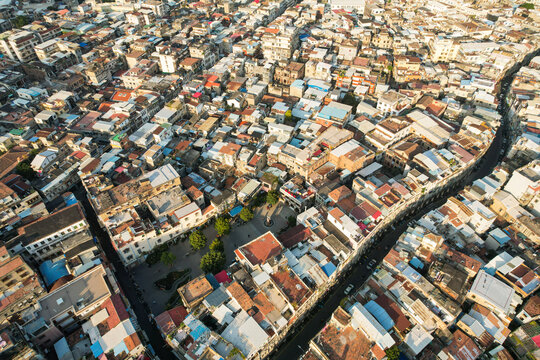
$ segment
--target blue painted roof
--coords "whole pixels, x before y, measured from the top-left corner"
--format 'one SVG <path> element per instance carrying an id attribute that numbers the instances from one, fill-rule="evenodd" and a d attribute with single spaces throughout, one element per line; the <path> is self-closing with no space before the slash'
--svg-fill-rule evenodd
<path id="1" fill-rule="evenodd" d="M 344 119 L 347 114 L 345 110 L 329 106 L 325 106 L 319 113 L 318 116 L 319 116 L 326 119 L 336 118 L 340 119 Z"/>
<path id="2" fill-rule="evenodd" d="M 95 358 L 98 358 L 102 353 L 103 355 L 103 351 L 99 342 L 93 343 L 90 347 Z"/>
<path id="3" fill-rule="evenodd" d="M 163 154 L 166 156 L 168 156 L 173 150 L 169 148 L 165 148 L 163 151 Z"/>
<path id="4" fill-rule="evenodd" d="M 61 359 L 68 353 L 70 353 L 70 349 L 66 339 L 67 338 L 63 337 L 55 343 L 54 346 L 55 351 L 59 359 Z"/>
<path id="5" fill-rule="evenodd" d="M 290 142 L 290 146 L 291 145 L 295 147 L 300 148 L 301 143 L 302 145 L 302 140 L 301 140 L 297 138 L 293 138 Z"/>
<path id="6" fill-rule="evenodd" d="M 230 210 L 229 215 L 234 217 L 235 216 L 239 214 L 243 208 L 243 207 L 239 205 L 240 206 L 237 206 Z"/>
<path id="7" fill-rule="evenodd" d="M 385 310 L 379 304 L 372 300 L 365 305 L 366 310 L 382 325 L 384 329 L 388 331 L 394 326 L 394 322 Z"/>
<path id="8" fill-rule="evenodd" d="M 220 284 L 219 283 L 214 276 L 215 275 L 209 274 L 208 274 L 205 276 L 208 281 L 209 281 L 213 288 L 214 289 L 215 289 L 219 288 Z"/>
<path id="9" fill-rule="evenodd" d="M 420 261 L 417 257 L 413 257 L 409 262 L 409 264 L 413 266 L 414 268 L 419 269 L 423 269 L 424 265 L 421 260 Z"/>
<path id="10" fill-rule="evenodd" d="M 420 279 L 421 275 L 415 270 L 412 267 L 408 266 L 403 270 L 402 274 L 406 277 L 412 282 L 415 283 Z"/>
<path id="11" fill-rule="evenodd" d="M 499 228 L 497 228 L 488 233 L 500 244 L 503 245 L 507 243 L 511 238 L 509 237 L 507 233 Z"/>
<path id="12" fill-rule="evenodd" d="M 291 85 L 293 87 L 303 88 L 305 84 L 305 82 L 304 81 L 300 79 L 296 79 Z"/>
<path id="13" fill-rule="evenodd" d="M 129 350 L 128 350 L 126 345 L 124 341 L 123 340 L 113 348 L 113 352 L 115 356 L 116 356 L 124 352 L 127 354 L 129 354 Z"/>
<path id="14" fill-rule="evenodd" d="M 325 274 L 329 277 L 335 272 L 337 268 L 336 267 L 333 263 L 330 262 L 321 267 Z"/>
<path id="15" fill-rule="evenodd" d="M 203 335 L 210 330 L 203 325 L 199 325 L 198 327 L 193 330 L 190 334 L 191 337 L 196 341 Z"/>
<path id="16" fill-rule="evenodd" d="M 69 273 L 66 267 L 66 259 L 62 259 L 54 263 L 50 259 L 42 263 L 39 268 L 41 273 L 42 274 L 47 286 L 49 286 L 59 279 L 64 276 L 69 275 Z"/>

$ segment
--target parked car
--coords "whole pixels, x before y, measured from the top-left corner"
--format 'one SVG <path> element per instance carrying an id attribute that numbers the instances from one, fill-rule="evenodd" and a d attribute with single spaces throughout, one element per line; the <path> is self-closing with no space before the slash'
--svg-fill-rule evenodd
<path id="1" fill-rule="evenodd" d="M 345 290 L 344 292 L 346 296 L 347 295 L 354 289 L 354 285 L 353 284 L 349 284 Z"/>

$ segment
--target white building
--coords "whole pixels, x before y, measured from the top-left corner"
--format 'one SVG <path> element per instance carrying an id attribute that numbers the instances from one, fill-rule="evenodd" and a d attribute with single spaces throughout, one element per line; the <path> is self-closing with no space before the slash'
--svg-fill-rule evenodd
<path id="1" fill-rule="evenodd" d="M 459 42 L 452 39 L 448 39 L 437 36 L 432 40 L 428 42 L 428 46 L 430 51 L 430 57 L 433 62 L 449 62 L 455 60 L 457 57 L 459 52 L 460 46 Z"/>
<path id="2" fill-rule="evenodd" d="M 39 261 L 54 257 L 59 255 L 63 252 L 60 248 L 60 242 L 75 234 L 88 228 L 88 224 L 78 203 L 58 211 L 35 222 L 21 228 L 22 236 L 22 245 L 31 256 Z"/>
<path id="3" fill-rule="evenodd" d="M 361 230 L 359 226 L 349 217 L 336 207 L 328 212 L 328 220 L 341 232 L 350 239 L 355 247 L 357 247 L 362 236 Z"/>
<path id="4" fill-rule="evenodd" d="M 351 323 L 354 329 L 359 330 L 365 333 L 369 340 L 376 342 L 383 350 L 389 348 L 395 344 L 395 342 L 392 337 L 374 317 L 367 311 L 363 305 L 357 302 L 349 310 L 352 316 Z"/>
<path id="5" fill-rule="evenodd" d="M 512 288 L 488 273 L 482 270 L 481 270 L 476 277 L 467 295 L 468 298 L 493 311 L 500 316 L 505 317 L 516 310 L 512 306 L 515 301 L 514 297 L 515 292 Z"/>
<path id="6" fill-rule="evenodd" d="M 363 14 L 364 12 L 366 3 L 365 0 L 331 0 L 330 5 L 332 10 L 340 10 L 342 9 L 349 12 L 356 11 L 358 15 L 359 14 Z"/>

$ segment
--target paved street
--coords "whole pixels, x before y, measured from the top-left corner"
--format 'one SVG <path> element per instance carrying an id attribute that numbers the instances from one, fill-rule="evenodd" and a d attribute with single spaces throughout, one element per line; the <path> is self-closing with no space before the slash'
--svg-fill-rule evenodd
<path id="1" fill-rule="evenodd" d="M 319 303 L 318 309 L 313 311 L 310 317 L 297 327 L 297 331 L 290 334 L 288 339 L 269 357 L 275 360 L 283 360 L 298 359 L 309 347 L 309 342 L 322 328 L 339 305 L 341 299 L 345 296 L 344 291 L 349 284 L 354 284 L 357 290 L 372 272 L 367 269 L 367 265 L 371 259 L 375 259 L 378 264 L 384 257 L 388 251 L 389 247 L 393 246 L 401 234 L 406 230 L 408 222 L 421 218 L 425 214 L 445 203 L 447 198 L 456 194 L 464 187 L 476 179 L 489 175 L 498 163 L 502 151 L 506 152 L 507 142 L 503 142 L 503 138 L 508 137 L 506 119 L 506 115 L 508 111 L 506 103 L 502 102 L 498 110 L 503 117 L 503 123 L 498 130 L 490 148 L 486 153 L 479 167 L 454 190 L 437 200 L 431 202 L 429 206 L 418 210 L 413 214 L 397 223 L 394 230 L 386 233 L 378 242 L 376 247 L 367 252 L 367 260 L 358 262 L 351 273 L 345 275 L 338 285 Z M 501 82 L 501 87 L 505 96 L 513 77 L 513 73 L 507 75 Z"/>
<path id="2" fill-rule="evenodd" d="M 202 274 L 200 267 L 200 261 L 202 256 L 209 251 L 208 246 L 216 237 L 216 232 L 213 225 L 208 225 L 203 231 L 208 240 L 207 247 L 197 251 L 193 251 L 188 239 L 170 247 L 169 251 L 176 255 L 176 260 L 172 266 L 167 266 L 159 262 L 150 267 L 144 263 L 135 267 L 132 271 L 136 282 L 143 291 L 143 297 L 148 304 L 153 314 L 157 315 L 165 311 L 166 304 L 171 295 L 176 291 L 176 287 L 167 291 L 158 289 L 153 283 L 158 279 L 164 277 L 171 271 L 177 270 L 191 269 L 190 277 L 194 278 Z M 292 209 L 281 203 L 268 210 L 265 205 L 255 210 L 253 220 L 247 223 L 239 225 L 241 223 L 234 224 L 230 233 L 222 238 L 224 244 L 227 261 L 227 266 L 235 261 L 234 250 L 240 246 L 247 243 L 265 232 L 270 231 L 277 233 L 286 226 L 288 216 L 297 216 Z M 264 224 L 268 212 L 272 213 L 273 226 L 268 227 Z"/>
<path id="3" fill-rule="evenodd" d="M 136 289 L 133 285 L 134 281 L 122 264 L 118 255 L 111 244 L 109 236 L 99 225 L 95 212 L 88 202 L 84 189 L 80 185 L 76 188 L 72 189 L 73 193 L 82 204 L 93 235 L 97 238 L 107 258 L 114 267 L 114 273 L 118 281 L 123 292 L 128 299 L 137 318 L 137 322 L 148 337 L 148 339 L 157 356 L 162 360 L 176 359 L 168 348 L 160 333 L 148 316 L 149 310 L 138 294 Z"/>

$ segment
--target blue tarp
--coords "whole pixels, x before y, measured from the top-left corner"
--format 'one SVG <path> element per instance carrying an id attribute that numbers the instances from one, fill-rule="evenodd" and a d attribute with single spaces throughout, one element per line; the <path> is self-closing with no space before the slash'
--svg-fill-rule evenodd
<path id="1" fill-rule="evenodd" d="M 239 214 L 243 208 L 243 207 L 239 205 L 240 206 L 237 206 L 231 210 L 230 209 L 229 215 L 233 217 Z"/>
<path id="2" fill-rule="evenodd" d="M 337 268 L 336 267 L 333 263 L 330 262 L 323 266 L 322 265 L 322 269 L 327 276 L 329 277 L 335 272 Z"/>
<path id="3" fill-rule="evenodd" d="M 423 269 L 424 267 L 424 265 L 421 260 L 420 261 L 417 257 L 414 257 L 410 260 L 409 264 L 415 268 L 418 269 Z"/>
<path id="4" fill-rule="evenodd" d="M 103 351 L 99 342 L 93 343 L 90 347 L 95 358 L 98 358 L 102 353 L 103 355 Z"/>
<path id="5" fill-rule="evenodd" d="M 41 273 L 42 274 L 47 286 L 50 286 L 59 279 L 64 276 L 69 275 L 69 273 L 66 267 L 66 259 L 62 259 L 54 263 L 50 259 L 42 263 L 39 268 Z"/>
<path id="6" fill-rule="evenodd" d="M 385 330 L 389 331 L 394 326 L 394 322 L 388 314 L 385 309 L 380 306 L 379 304 L 372 300 L 365 305 L 366 310 L 382 325 Z"/>
<path id="7" fill-rule="evenodd" d="M 66 206 L 69 206 L 74 204 L 78 202 L 77 201 L 76 197 L 72 194 L 71 194 L 68 196 L 64 197 L 64 201 L 66 204 Z"/>
<path id="8" fill-rule="evenodd" d="M 207 332 L 209 331 L 207 327 L 203 325 L 200 325 L 190 333 L 190 336 L 196 341 L 203 335 Z"/>

